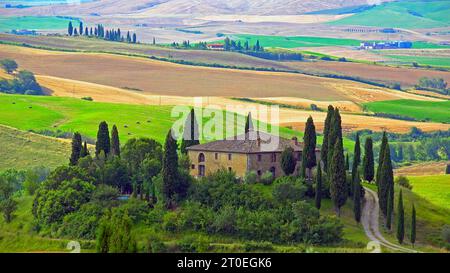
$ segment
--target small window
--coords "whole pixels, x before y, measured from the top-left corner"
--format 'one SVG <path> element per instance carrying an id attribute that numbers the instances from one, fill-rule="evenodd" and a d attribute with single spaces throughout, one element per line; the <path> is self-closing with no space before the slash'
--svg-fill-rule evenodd
<path id="1" fill-rule="evenodd" d="M 199 176 L 201 177 L 205 176 L 206 171 L 205 170 L 205 166 L 203 165 L 199 165 Z"/>
<path id="2" fill-rule="evenodd" d="M 232 154 L 228 154 L 228 160 L 232 160 Z"/>
<path id="3" fill-rule="evenodd" d="M 198 159 L 199 162 L 205 162 L 205 155 L 202 153 L 200 153 Z"/>
<path id="4" fill-rule="evenodd" d="M 258 154 L 257 157 L 258 162 L 261 162 L 262 160 L 262 155 L 260 154 Z"/>
<path id="5" fill-rule="evenodd" d="M 273 177 L 275 178 L 276 176 L 276 168 L 275 167 L 271 167 L 270 169 L 270 173 L 271 172 Z"/>
<path id="6" fill-rule="evenodd" d="M 258 176 L 261 176 L 262 173 L 261 170 L 258 170 L 257 172 Z"/>
<path id="7" fill-rule="evenodd" d="M 215 153 L 215 160 L 218 160 L 218 153 Z"/>
<path id="8" fill-rule="evenodd" d="M 195 169 L 195 164 L 192 164 L 191 167 L 191 169 Z"/>
<path id="9" fill-rule="evenodd" d="M 232 172 L 232 168 L 230 166 L 228 169 L 229 172 Z"/>

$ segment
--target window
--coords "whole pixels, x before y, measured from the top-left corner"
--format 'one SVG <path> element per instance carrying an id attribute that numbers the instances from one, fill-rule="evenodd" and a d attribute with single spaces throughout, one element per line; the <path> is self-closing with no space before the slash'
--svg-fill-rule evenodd
<path id="1" fill-rule="evenodd" d="M 271 172 L 273 177 L 275 178 L 276 174 L 276 168 L 275 167 L 271 167 L 270 169 L 270 173 Z"/>
<path id="2" fill-rule="evenodd" d="M 232 160 L 232 154 L 228 154 L 228 160 Z"/>
<path id="3" fill-rule="evenodd" d="M 218 160 L 218 153 L 215 153 L 215 160 Z"/>
<path id="4" fill-rule="evenodd" d="M 199 173 L 198 171 L 199 176 L 203 177 L 204 175 L 205 177 L 205 166 L 203 165 L 199 165 Z"/>
<path id="5" fill-rule="evenodd" d="M 261 170 L 258 170 L 257 172 L 258 176 L 261 176 L 262 173 Z"/>
<path id="6" fill-rule="evenodd" d="M 257 157 L 258 162 L 261 162 L 262 160 L 262 155 L 260 154 L 258 154 Z"/>
<path id="7" fill-rule="evenodd" d="M 205 162 L 205 155 L 202 153 L 200 153 L 198 159 L 199 162 Z"/>
<path id="8" fill-rule="evenodd" d="M 271 157 L 271 161 L 274 162 L 276 162 L 277 158 L 276 160 L 276 153 L 272 153 Z"/>
<path id="9" fill-rule="evenodd" d="M 232 167 L 229 167 L 228 170 L 230 172 L 232 172 Z"/>
<path id="10" fill-rule="evenodd" d="M 191 167 L 191 169 L 195 169 L 195 164 L 192 164 Z"/>

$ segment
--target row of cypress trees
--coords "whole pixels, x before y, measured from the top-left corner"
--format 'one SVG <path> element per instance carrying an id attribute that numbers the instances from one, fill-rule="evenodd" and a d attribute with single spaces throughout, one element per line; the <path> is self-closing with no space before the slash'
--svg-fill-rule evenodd
<path id="1" fill-rule="evenodd" d="M 88 28 L 87 26 L 83 28 L 83 22 L 80 21 L 78 28 L 73 26 L 71 20 L 68 25 L 68 36 L 88 36 L 100 38 L 113 41 L 132 43 L 137 43 L 137 38 L 136 33 L 131 34 L 129 30 L 127 33 L 125 38 L 120 29 L 121 28 L 115 29 L 106 30 L 103 25 L 100 24 L 93 28 L 92 27 Z"/>

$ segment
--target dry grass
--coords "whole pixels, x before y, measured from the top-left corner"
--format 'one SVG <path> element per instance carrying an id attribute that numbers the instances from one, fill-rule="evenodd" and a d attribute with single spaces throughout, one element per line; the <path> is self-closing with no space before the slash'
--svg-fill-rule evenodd
<path id="1" fill-rule="evenodd" d="M 436 175 L 440 175 L 445 174 L 445 171 L 447 164 L 450 164 L 450 161 L 447 162 L 444 161 L 440 162 L 431 162 L 415 164 L 413 165 L 404 167 L 394 170 L 396 176 L 402 175 L 405 176 L 419 176 Z"/>

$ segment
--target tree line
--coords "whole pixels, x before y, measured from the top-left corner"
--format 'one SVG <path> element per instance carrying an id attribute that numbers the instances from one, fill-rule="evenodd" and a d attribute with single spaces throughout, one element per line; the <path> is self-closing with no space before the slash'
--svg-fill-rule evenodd
<path id="1" fill-rule="evenodd" d="M 138 42 L 137 39 L 136 33 L 132 33 L 129 31 L 127 31 L 126 35 L 122 32 L 120 28 L 114 29 L 107 29 L 101 24 L 96 25 L 98 26 L 92 27 L 84 26 L 81 20 L 78 27 L 74 27 L 71 20 L 68 25 L 68 36 L 82 36 L 95 37 L 103 39 L 110 41 L 123 42 L 132 43 L 136 44 Z"/>

